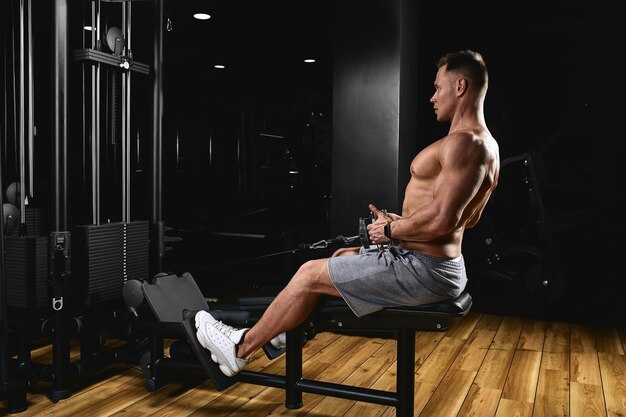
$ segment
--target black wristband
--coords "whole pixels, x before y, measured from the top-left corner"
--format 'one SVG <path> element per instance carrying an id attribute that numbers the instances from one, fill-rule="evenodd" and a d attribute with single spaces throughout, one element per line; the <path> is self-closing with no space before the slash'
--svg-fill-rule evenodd
<path id="1" fill-rule="evenodd" d="M 386 223 L 384 227 L 384 234 L 387 238 L 391 240 L 392 239 L 391 234 L 391 226 L 390 228 L 391 221 L 390 221 Z"/>

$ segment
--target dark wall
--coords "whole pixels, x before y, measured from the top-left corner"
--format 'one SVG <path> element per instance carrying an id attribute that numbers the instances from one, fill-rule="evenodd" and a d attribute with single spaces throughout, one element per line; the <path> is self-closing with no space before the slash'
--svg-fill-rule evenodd
<path id="1" fill-rule="evenodd" d="M 619 98 L 624 92 L 624 86 L 614 82 L 612 71 L 626 31 L 624 5 L 606 1 L 569 4 L 554 2 L 526 2 L 516 7 L 476 2 L 468 8 L 466 3 L 453 1 L 444 3 L 421 2 L 418 20 L 419 80 L 419 148 L 444 134 L 447 127 L 432 123 L 432 108 L 427 99 L 432 93 L 433 64 L 439 55 L 451 50 L 474 49 L 483 53 L 490 69 L 490 86 L 486 102 L 487 123 L 500 144 L 502 160 L 530 152 L 536 169 L 538 194 L 542 200 L 545 219 L 541 221 L 543 234 L 530 243 L 549 254 L 549 261 L 560 277 L 550 280 L 560 287 L 544 297 L 526 283 L 519 286 L 504 286 L 488 280 L 481 287 L 495 290 L 484 293 L 487 304 L 510 310 L 513 301 L 520 302 L 522 312 L 573 314 L 579 317 L 613 309 L 622 303 L 613 295 L 624 290 L 624 285 L 613 268 L 598 263 L 597 259 L 619 257 L 618 236 L 623 235 L 623 226 L 613 220 L 619 217 L 617 199 L 624 184 L 617 151 L 620 141 L 615 135 L 624 107 Z M 500 226 L 492 234 L 503 233 L 506 229 L 517 230 L 517 237 L 510 231 L 510 240 L 524 241 L 521 231 L 523 222 L 532 217 L 526 204 L 504 208 L 493 205 L 481 225 L 488 226 L 491 220 Z M 475 262 L 486 261 L 487 253 L 476 249 L 477 243 L 468 237 L 464 245 L 467 255 L 472 254 Z M 495 197 L 518 186 L 512 179 L 500 184 Z M 448 12 L 454 9 L 463 11 L 455 14 Z"/>
<path id="2" fill-rule="evenodd" d="M 398 0 L 383 3 L 357 1 L 340 3 L 334 7 L 333 18 L 335 22 L 333 73 L 333 118 L 332 229 L 334 234 L 356 235 L 359 217 L 364 217 L 369 213 L 368 204 L 373 202 L 377 207 L 397 213 L 401 211 L 401 205 L 408 172 L 406 156 L 414 153 L 415 139 L 413 132 L 415 109 L 406 104 L 414 102 L 404 97 L 416 95 L 410 89 L 415 73 L 402 71 L 403 65 L 410 61 L 417 51 L 402 46 L 412 43 L 407 30 L 403 17 L 410 13 L 409 2 Z"/>
<path id="3" fill-rule="evenodd" d="M 416 10 L 403 9 L 399 16 L 364 14 L 366 7 L 376 8 L 377 2 L 356 3 L 334 17 L 333 2 L 233 2 L 222 2 L 209 25 L 187 19 L 192 2 L 165 1 L 165 15 L 174 25 L 164 32 L 164 95 L 163 168 L 164 221 L 185 239 L 166 254 L 166 266 L 177 270 L 283 251 L 303 243 L 331 237 L 331 173 L 351 178 L 343 188 L 350 188 L 361 180 L 359 172 L 376 177 L 376 168 L 359 167 L 360 159 L 338 162 L 339 155 L 333 155 L 333 112 L 348 112 L 349 99 L 333 109 L 333 44 L 344 41 L 341 60 L 369 58 L 372 70 L 386 70 L 394 75 L 375 88 L 359 90 L 361 106 L 392 104 L 396 94 L 403 117 L 394 121 L 388 112 L 380 115 L 394 125 L 388 130 L 406 139 L 397 143 L 394 158 L 374 155 L 391 168 L 374 188 L 373 202 L 389 183 L 396 197 L 384 197 L 382 204 L 391 208 L 401 195 L 407 176 L 407 163 L 421 149 L 446 133 L 447 127 L 436 122 L 429 99 L 432 94 L 436 59 L 447 51 L 468 48 L 483 52 L 490 70 L 490 86 L 486 102 L 487 123 L 500 144 L 503 159 L 530 152 L 537 166 L 538 182 L 548 221 L 562 221 L 567 226 L 552 234 L 551 254 L 570 279 L 566 294 L 576 301 L 591 299 L 595 306 L 623 291 L 618 269 L 596 264 L 596 259 L 619 258 L 624 228 L 618 203 L 624 183 L 620 162 L 623 83 L 619 79 L 619 58 L 626 29 L 624 4 L 607 0 L 578 4 L 532 1 L 513 5 L 488 2 L 403 2 Z M 51 73 L 49 4 L 35 2 L 36 106 L 36 203 L 48 208 L 51 125 L 50 98 Z M 82 65 L 72 62 L 69 67 L 71 182 L 69 193 L 72 224 L 89 222 L 89 152 L 83 120 Z M 3 3 L 3 123 L 2 127 L 3 175 L 6 182 L 15 179 L 13 45 L 9 35 L 17 1 Z M 134 213 L 147 219 L 149 127 L 151 123 L 150 78 L 135 77 L 133 132 L 138 133 L 141 150 L 134 165 Z M 147 2 L 136 2 L 135 60 L 152 63 L 151 8 Z M 91 2 L 71 3 L 69 51 L 83 47 L 82 21 Z M 352 126 L 357 137 L 346 135 L 340 140 L 368 142 L 362 148 L 368 158 L 379 149 L 373 144 L 378 132 L 359 122 Z M 321 58 L 315 67 L 287 63 L 298 50 L 293 44 L 315 46 Z M 515 207 L 486 216 L 515 229 L 516 219 L 529 217 L 526 209 Z M 355 224 L 370 196 L 363 194 L 345 211 L 345 226 L 332 232 L 350 234 L 349 208 Z M 240 60 L 226 73 L 212 69 L 213 58 L 222 55 Z M 361 19 L 359 39 L 338 38 L 338 29 L 354 26 Z M 254 272 L 292 271 L 293 264 L 280 261 Z M 387 50 L 380 45 L 396 34 L 403 40 Z M 249 238 L 226 237 L 219 232 L 236 232 Z M 104 202 L 117 209 L 117 196 Z M 486 255 L 478 250 L 473 258 L 482 262 Z M 395 18 L 401 25 L 400 31 L 392 27 Z M 107 9 L 117 8 L 117 3 L 107 3 Z M 244 254 L 231 250 L 245 247 Z M 405 83 L 401 92 L 395 83 Z M 359 168 L 351 171 L 349 161 Z"/>

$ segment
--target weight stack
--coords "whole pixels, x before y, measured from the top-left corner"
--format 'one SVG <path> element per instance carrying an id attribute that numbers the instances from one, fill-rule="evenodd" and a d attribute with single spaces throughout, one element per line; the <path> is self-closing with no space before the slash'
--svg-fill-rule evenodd
<path id="1" fill-rule="evenodd" d="M 48 301 L 47 284 L 48 272 L 48 237 L 34 237 L 5 236 L 5 266 L 7 305 L 11 307 L 30 309 L 44 307 Z"/>
<path id="2" fill-rule="evenodd" d="M 122 300 L 122 289 L 124 282 L 131 279 L 146 280 L 149 275 L 149 225 L 147 221 L 135 221 L 131 222 L 110 223 L 99 225 L 89 225 L 75 226 L 72 233 L 72 281 L 79 300 L 85 306 L 90 306 L 96 304 Z"/>
<path id="3" fill-rule="evenodd" d="M 48 220 L 45 212 L 42 208 L 36 207 L 31 207 L 29 206 L 25 208 L 25 213 L 26 235 L 29 236 L 45 236 L 48 232 Z M 15 226 L 9 235 L 10 236 L 19 236 L 19 229 Z"/>

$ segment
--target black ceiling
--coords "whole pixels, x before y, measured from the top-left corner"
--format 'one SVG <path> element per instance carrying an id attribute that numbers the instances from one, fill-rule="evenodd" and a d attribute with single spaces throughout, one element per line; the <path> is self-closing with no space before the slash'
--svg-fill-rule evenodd
<path id="1" fill-rule="evenodd" d="M 280 80 L 285 81 L 314 76 L 316 72 L 326 73 L 330 66 L 332 28 L 331 24 L 330 1 L 287 1 L 283 0 L 267 1 L 232 0 L 208 2 L 211 15 L 210 20 L 202 21 L 192 18 L 198 2 L 170 0 L 165 2 L 165 18 L 170 22 L 164 34 L 165 47 L 164 55 L 170 70 L 175 66 L 207 77 L 222 76 L 236 77 L 244 83 L 247 79 L 251 84 Z M 312 56 L 318 60 L 315 64 L 307 64 L 302 61 Z M 217 63 L 223 64 L 227 67 L 220 71 L 212 67 Z"/>

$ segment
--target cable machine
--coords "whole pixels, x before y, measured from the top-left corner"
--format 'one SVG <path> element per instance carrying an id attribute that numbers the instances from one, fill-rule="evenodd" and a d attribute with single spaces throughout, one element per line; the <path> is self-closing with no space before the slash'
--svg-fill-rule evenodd
<path id="1" fill-rule="evenodd" d="M 161 211 L 159 206 L 144 214 L 132 213 L 133 155 L 139 156 L 139 132 L 134 136 L 131 115 L 133 75 L 148 76 L 151 67 L 134 59 L 132 47 L 132 0 L 87 0 L 89 15 L 82 23 L 93 28 L 80 49 L 69 54 L 69 27 L 79 4 L 56 0 L 50 6 L 52 36 L 50 48 L 52 52 L 50 100 L 52 104 L 49 190 L 50 215 L 44 216 L 41 207 L 30 206 L 35 194 L 34 151 L 35 143 L 33 62 L 31 0 L 12 0 L 4 5 L 6 22 L 11 22 L 11 39 L 4 54 L 5 88 L 3 108 L 6 120 L 12 116 L 11 123 L 3 125 L 0 182 L 4 194 L 7 154 L 15 153 L 16 178 L 7 191 L 10 203 L 0 196 L 3 209 L 3 227 L 0 233 L 0 349 L 1 394 L 7 393 L 9 412 L 25 411 L 27 388 L 41 378 L 52 378 L 50 399 L 54 402 L 70 397 L 73 378 L 114 362 L 138 362 L 144 345 L 130 334 L 126 315 L 131 314 L 122 299 L 122 286 L 128 280 L 147 280 L 151 268 L 159 269 L 163 253 Z M 153 124 L 151 158 L 156 159 L 152 170 L 152 202 L 160 204 L 160 162 L 161 116 Z M 32 335 L 52 344 L 52 364 L 38 364 L 31 362 Z M 84 194 L 89 196 L 90 218 L 78 212 L 83 205 L 68 204 L 69 191 L 81 190 L 79 177 L 88 181 L 88 193 L 74 193 L 72 203 Z M 70 96 L 67 75 L 80 67 L 83 86 L 80 94 Z M 118 338 L 127 338 L 127 343 L 112 350 L 100 351 L 106 336 L 122 329 Z M 155 103 L 152 115 L 162 114 L 161 79 L 156 77 L 152 90 Z M 69 135 L 76 124 L 76 97 L 81 97 L 83 135 Z M 77 336 L 80 342 L 80 359 L 70 363 L 70 341 Z M 162 61 L 160 38 L 154 41 L 155 64 Z M 74 175 L 77 168 L 72 161 L 85 160 L 82 175 Z M 155 1 L 155 14 L 162 17 L 162 0 Z M 80 91 L 78 77 L 72 77 L 72 91 Z M 13 341 L 17 340 L 17 347 L 9 345 L 9 332 Z M 19 28 L 13 26 L 13 20 L 19 21 Z M 12 126 L 16 134 L 9 135 Z"/>

